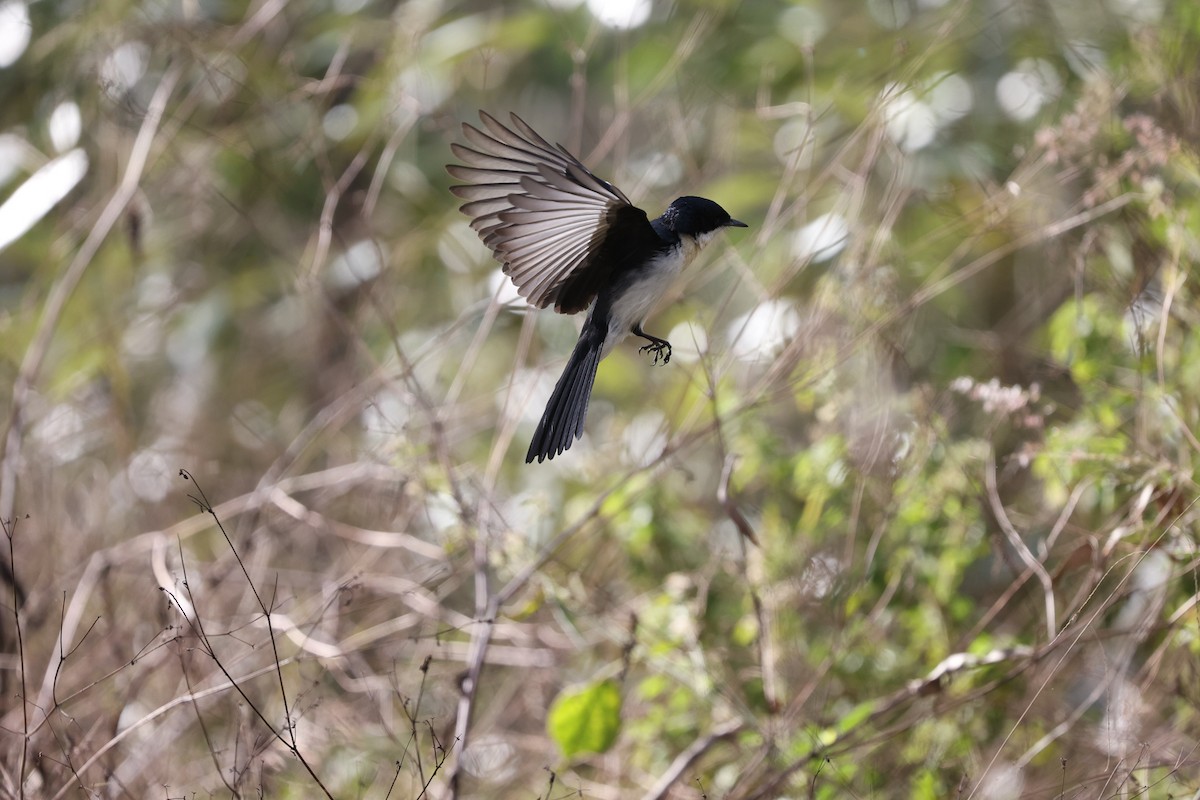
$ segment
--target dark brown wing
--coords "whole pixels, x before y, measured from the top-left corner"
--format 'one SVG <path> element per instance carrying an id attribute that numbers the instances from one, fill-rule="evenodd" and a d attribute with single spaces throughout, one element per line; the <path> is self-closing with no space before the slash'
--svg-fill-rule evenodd
<path id="1" fill-rule="evenodd" d="M 464 123 L 462 132 L 469 145 L 451 144 L 453 153 L 464 163 L 446 166 L 451 175 L 465 183 L 450 187 L 453 194 L 467 201 L 460 209 L 471 218 L 471 224 L 516 285 L 520 295 L 539 308 L 553 304 L 559 313 L 575 313 L 586 308 L 598 291 L 621 265 L 619 254 L 658 240 L 645 212 L 635 207 L 619 189 L 594 175 L 561 145 L 551 145 L 515 114 L 511 114 L 511 129 L 481 110 L 480 116 L 486 131 Z"/>

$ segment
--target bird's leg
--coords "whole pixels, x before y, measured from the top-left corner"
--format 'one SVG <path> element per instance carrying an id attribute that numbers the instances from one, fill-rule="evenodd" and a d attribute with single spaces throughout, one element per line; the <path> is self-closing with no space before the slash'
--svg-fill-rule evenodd
<path id="1" fill-rule="evenodd" d="M 639 348 L 639 352 L 649 352 L 653 353 L 653 363 L 656 365 L 661 357 L 663 365 L 668 364 L 672 354 L 672 347 L 668 341 L 651 335 L 644 332 L 639 324 L 633 327 L 632 332 L 633 334 L 650 342 L 649 344 Z"/>

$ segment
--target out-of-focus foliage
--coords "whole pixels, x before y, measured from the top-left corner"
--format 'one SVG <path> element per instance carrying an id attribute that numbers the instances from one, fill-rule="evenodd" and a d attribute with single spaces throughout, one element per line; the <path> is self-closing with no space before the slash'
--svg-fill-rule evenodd
<path id="1" fill-rule="evenodd" d="M 1200 162 L 1200 5 L 1166 0 L 767 2 L 292 2 L 0 0 L 0 394 L 4 423 L 0 510 L 10 546 L 0 561 L 0 793 L 6 796 L 533 797 L 1192 797 L 1200 788 L 1200 621 L 1195 468 L 1200 458 Z M 523 308 L 447 192 L 449 144 L 479 108 L 518 114 L 656 214 L 677 194 L 708 195 L 751 226 L 713 244 L 647 328 L 675 343 L 671 364 L 658 368 L 625 344 L 601 365 L 585 438 L 552 463 L 524 465 L 524 447 L 576 333 L 572 320 Z"/>
<path id="2" fill-rule="evenodd" d="M 561 693 L 550 707 L 547 717 L 547 731 L 565 757 L 571 757 L 581 754 L 605 753 L 611 748 L 620 730 L 621 692 L 618 682 L 610 679 L 596 682 Z"/>

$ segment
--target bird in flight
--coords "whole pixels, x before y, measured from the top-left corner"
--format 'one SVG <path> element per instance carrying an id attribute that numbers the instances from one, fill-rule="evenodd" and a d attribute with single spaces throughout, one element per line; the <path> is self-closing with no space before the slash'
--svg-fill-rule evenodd
<path id="1" fill-rule="evenodd" d="M 466 144 L 452 143 L 451 150 L 462 163 L 446 165 L 450 175 L 463 183 L 449 189 L 465 202 L 460 208 L 527 302 L 541 309 L 551 305 L 560 314 L 588 311 L 579 339 L 554 389 L 528 449 L 526 463 L 555 458 L 581 436 L 598 364 L 630 333 L 649 342 L 639 349 L 666 364 L 671 356 L 671 343 L 642 330 L 644 320 L 666 293 L 674 277 L 725 227 L 748 227 L 711 200 L 693 196 L 677 197 L 660 217 L 652 220 L 618 188 L 595 175 L 563 146 L 551 144 L 514 113 L 509 127 L 481 110 L 482 129 L 463 122 L 462 131 Z"/>

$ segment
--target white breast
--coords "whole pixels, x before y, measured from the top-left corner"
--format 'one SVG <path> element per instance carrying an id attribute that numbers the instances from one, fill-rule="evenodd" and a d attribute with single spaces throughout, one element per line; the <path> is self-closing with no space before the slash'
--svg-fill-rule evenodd
<path id="1" fill-rule="evenodd" d="M 601 357 L 606 357 L 617 344 L 626 337 L 634 326 L 640 325 L 659 303 L 670 288 L 674 280 L 685 267 L 689 265 L 711 237 L 709 234 L 702 239 L 683 235 L 679 245 L 656 259 L 639 280 L 614 303 L 610 311 L 609 326 Z"/>

